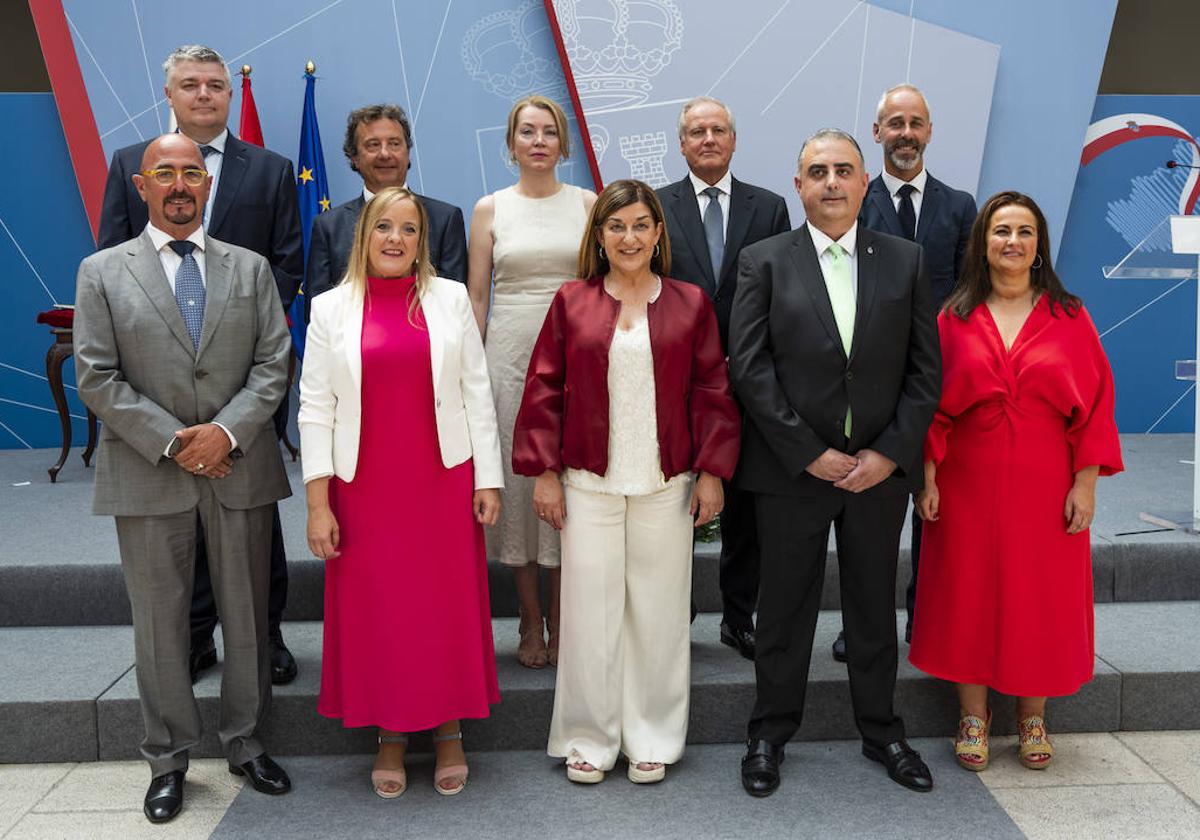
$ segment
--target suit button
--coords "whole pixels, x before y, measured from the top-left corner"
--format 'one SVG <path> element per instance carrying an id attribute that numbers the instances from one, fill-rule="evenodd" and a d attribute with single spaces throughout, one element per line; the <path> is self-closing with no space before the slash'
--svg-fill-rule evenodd
<path id="1" fill-rule="evenodd" d="M 207 371 L 198 368 L 195 372 L 195 379 L 202 379 L 209 375 Z"/>
<path id="2" fill-rule="evenodd" d="M 848 370 L 845 375 L 845 380 L 849 381 L 853 380 L 854 377 L 853 372 Z"/>

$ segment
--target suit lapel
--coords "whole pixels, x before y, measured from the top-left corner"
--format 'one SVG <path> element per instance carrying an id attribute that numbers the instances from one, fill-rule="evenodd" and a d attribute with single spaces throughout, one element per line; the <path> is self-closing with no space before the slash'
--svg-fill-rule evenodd
<path id="1" fill-rule="evenodd" d="M 731 267 L 735 266 L 737 257 L 747 234 L 754 211 L 754 194 L 736 179 L 731 179 L 730 216 L 728 222 L 720 276 L 722 280 Z"/>
<path id="2" fill-rule="evenodd" d="M 215 235 L 222 230 L 222 226 L 236 200 L 249 166 L 249 162 L 245 153 L 245 144 L 233 137 L 232 132 L 227 138 L 214 204 L 207 232 Z M 219 236 L 223 239 L 230 238 Z"/>
<path id="3" fill-rule="evenodd" d="M 345 301 L 342 312 L 343 324 L 343 351 L 355 392 L 361 394 L 362 378 L 362 350 L 361 346 L 364 309 L 364 299 L 353 294 L 348 286 L 345 290 Z"/>
<path id="4" fill-rule="evenodd" d="M 934 180 L 932 176 L 928 176 L 926 182 L 926 189 L 922 199 L 921 209 L 916 230 L 916 239 L 917 243 L 923 243 L 928 231 L 932 226 L 934 220 L 939 212 L 942 199 L 942 192 L 940 184 Z"/>
<path id="5" fill-rule="evenodd" d="M 127 268 L 134 279 L 142 289 L 171 331 L 189 355 L 196 356 L 196 351 L 189 336 L 176 299 L 165 275 L 159 255 L 154 248 L 147 232 L 143 231 L 141 235 L 129 243 Z"/>
<path id="6" fill-rule="evenodd" d="M 858 229 L 857 254 L 857 293 L 854 331 L 851 346 L 850 360 L 852 361 L 865 336 L 865 329 L 869 321 L 869 316 L 878 284 L 877 248 L 871 231 L 860 224 Z"/>
<path id="7" fill-rule="evenodd" d="M 233 280 L 233 254 L 210 237 L 206 236 L 206 241 L 205 308 L 203 325 L 197 353 L 197 358 L 203 354 L 224 314 L 232 290 Z"/>
<path id="8" fill-rule="evenodd" d="M 682 229 L 683 234 L 704 276 L 706 290 L 712 297 L 716 289 L 716 277 L 713 275 L 707 242 L 697 202 L 690 178 L 686 177 L 675 184 L 672 200 L 672 210 Z"/>
<path id="9" fill-rule="evenodd" d="M 898 215 L 891 196 L 880 176 L 871 183 L 868 200 L 873 202 L 877 212 L 884 223 L 886 233 L 902 237 L 904 236 Z"/>
<path id="10" fill-rule="evenodd" d="M 794 239 L 789 253 L 797 269 L 801 283 L 812 300 L 814 310 L 829 336 L 840 352 L 844 353 L 843 344 L 816 251 L 806 224 Z"/>
<path id="11" fill-rule="evenodd" d="M 444 348 L 444 337 L 448 330 L 447 319 L 440 306 L 441 302 L 433 288 L 429 288 L 421 300 L 421 309 L 429 336 L 430 352 L 433 387 L 436 398 L 439 385 L 443 362 Z"/>

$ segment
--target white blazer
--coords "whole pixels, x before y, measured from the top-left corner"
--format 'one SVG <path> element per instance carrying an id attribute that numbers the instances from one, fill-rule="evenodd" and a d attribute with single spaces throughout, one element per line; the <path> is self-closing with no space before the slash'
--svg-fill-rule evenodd
<path id="1" fill-rule="evenodd" d="M 301 380 L 298 421 L 304 483 L 333 474 L 349 483 L 355 476 L 359 452 L 362 374 L 361 339 L 364 304 L 346 285 L 340 285 L 312 299 Z M 448 469 L 474 457 L 474 489 L 503 488 L 503 474 L 496 416 L 483 346 L 465 285 L 440 277 L 434 279 L 420 302 L 429 334 L 436 423 L 442 462 Z"/>

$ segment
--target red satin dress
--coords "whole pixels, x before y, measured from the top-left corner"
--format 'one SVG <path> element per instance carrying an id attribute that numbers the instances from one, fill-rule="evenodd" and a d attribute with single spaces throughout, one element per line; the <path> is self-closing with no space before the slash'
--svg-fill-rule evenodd
<path id="1" fill-rule="evenodd" d="M 408 301 L 415 278 L 370 279 L 362 331 L 362 405 L 359 457 L 354 479 L 349 484 L 334 477 L 330 489 L 331 506 L 340 526 L 340 556 L 325 564 L 324 641 L 318 713 L 342 720 L 346 727 L 377 726 L 400 732 L 424 731 L 452 719 L 488 717 L 490 704 L 499 702 L 482 527 L 472 517 L 473 461 L 447 469 L 442 464 L 435 418 L 429 337 L 419 308 L 409 320 Z"/>
<path id="2" fill-rule="evenodd" d="M 1005 694 L 1024 696 L 1069 696 L 1092 678 L 1094 665 L 1093 590 L 1089 531 L 1069 536 L 1063 509 L 1077 470 L 1099 464 L 1101 476 L 1123 470 L 1116 425 L 1112 374 L 1093 323 L 1084 309 L 1072 317 L 1040 297 L 1008 351 L 987 306 L 980 304 L 966 320 L 943 311 L 938 320 L 943 362 L 943 390 L 925 446 L 925 458 L 938 463 L 939 520 L 924 524 L 910 663 L 931 675 L 955 682 L 987 685 Z"/>

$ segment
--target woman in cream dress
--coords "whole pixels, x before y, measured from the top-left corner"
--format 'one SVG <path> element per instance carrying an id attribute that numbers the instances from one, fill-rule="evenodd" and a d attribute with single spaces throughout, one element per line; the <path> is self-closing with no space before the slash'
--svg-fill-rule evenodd
<path id="1" fill-rule="evenodd" d="M 536 669 L 557 663 L 560 548 L 558 532 L 535 516 L 531 504 L 534 479 L 513 475 L 511 465 L 513 427 L 521 399 L 530 354 L 554 294 L 564 281 L 574 279 L 579 243 L 596 194 L 556 180 L 556 165 L 569 154 L 566 118 L 559 104 L 536 94 L 517 101 L 509 115 L 506 141 L 520 174 L 517 184 L 481 198 L 474 208 L 470 229 L 468 289 L 485 346 L 498 418 L 506 483 L 505 502 L 499 523 L 487 530 L 488 557 L 513 568 L 521 614 L 518 662 Z M 539 566 L 549 569 L 548 615 L 543 619 L 539 586 Z"/>

